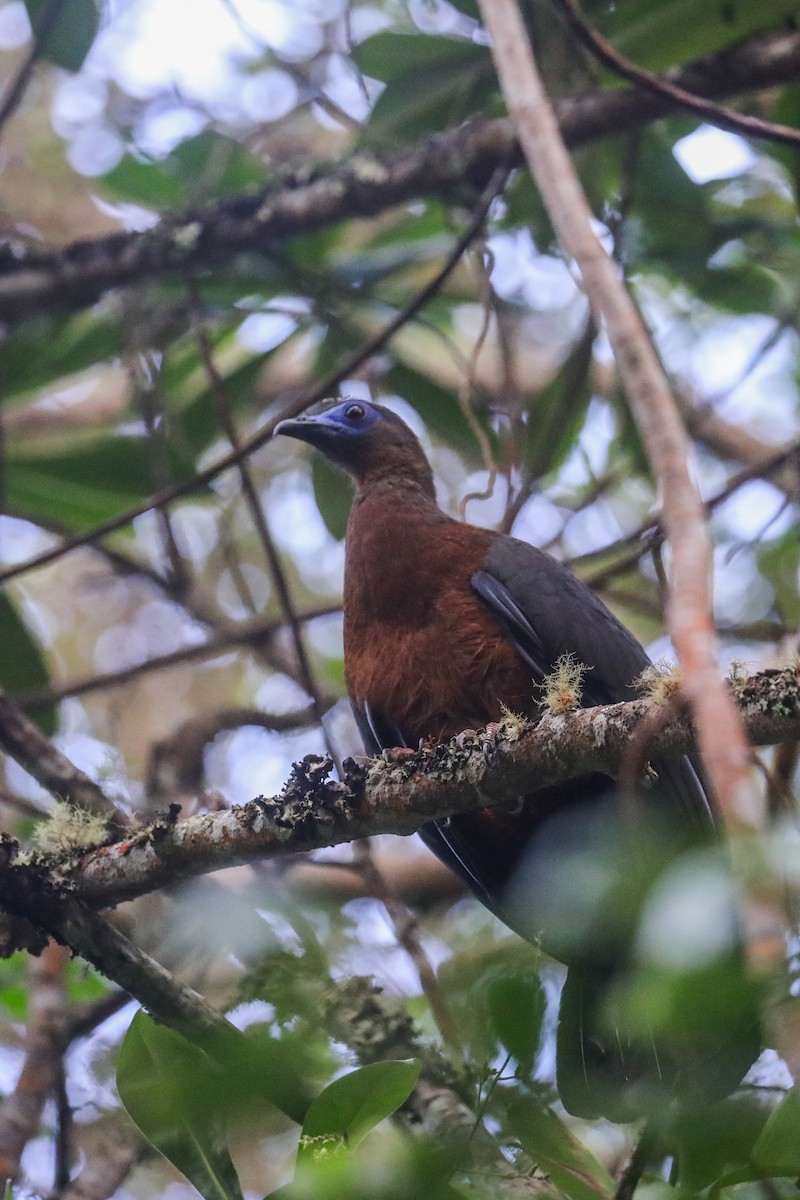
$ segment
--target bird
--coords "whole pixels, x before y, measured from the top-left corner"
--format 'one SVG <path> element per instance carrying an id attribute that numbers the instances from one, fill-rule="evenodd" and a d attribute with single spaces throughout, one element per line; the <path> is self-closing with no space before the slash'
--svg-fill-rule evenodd
<path id="1" fill-rule="evenodd" d="M 448 739 L 499 722 L 508 712 L 538 719 L 543 684 L 566 655 L 584 671 L 582 707 L 629 701 L 650 661 L 644 649 L 591 589 L 552 556 L 527 542 L 454 519 L 438 507 L 432 470 L 417 436 L 393 410 L 364 399 L 343 398 L 279 423 L 274 432 L 306 442 L 351 476 L 356 488 L 346 532 L 343 606 L 344 679 L 357 725 L 368 754 Z M 686 1036 L 670 1039 L 618 1013 L 620 986 L 634 978 L 637 929 L 653 883 L 683 853 L 718 845 L 717 817 L 696 763 L 687 755 L 654 759 L 631 804 L 611 777 L 597 772 L 531 791 L 511 805 L 470 812 L 430 823 L 420 831 L 424 842 L 502 922 L 567 966 L 556 1033 L 556 1084 L 563 1107 L 577 1116 L 629 1121 L 676 1097 L 699 1104 L 712 1101 L 734 1090 L 760 1051 L 760 1034 L 749 1004 L 732 1013 L 726 1004 L 705 1023 L 691 1011 Z M 731 995 L 750 994 L 736 914 L 728 914 L 720 952 Z M 721 989 L 713 973 L 688 1004 L 714 1008 Z"/>

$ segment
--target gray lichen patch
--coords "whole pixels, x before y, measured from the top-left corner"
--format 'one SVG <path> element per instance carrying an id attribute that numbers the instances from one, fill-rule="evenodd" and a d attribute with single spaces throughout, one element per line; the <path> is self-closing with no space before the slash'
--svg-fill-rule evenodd
<path id="1" fill-rule="evenodd" d="M 351 758 L 344 762 L 345 778 L 341 783 L 331 779 L 332 761 L 325 756 L 310 754 L 293 764 L 290 775 L 279 796 L 274 799 L 259 798 L 256 803 L 279 837 L 312 841 L 318 838 L 321 829 L 352 820 L 359 810 L 367 770 Z"/>
<path id="2" fill-rule="evenodd" d="M 781 670 L 765 670 L 754 676 L 743 678 L 737 676 L 730 679 L 730 686 L 738 702 L 746 713 L 759 713 L 766 716 L 781 717 L 793 717 L 800 713 L 800 668 L 796 664 Z"/>

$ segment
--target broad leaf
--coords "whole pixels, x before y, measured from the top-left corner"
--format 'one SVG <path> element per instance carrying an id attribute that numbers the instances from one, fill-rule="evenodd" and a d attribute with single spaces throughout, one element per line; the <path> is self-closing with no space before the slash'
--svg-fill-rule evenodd
<path id="1" fill-rule="evenodd" d="M 422 136 L 437 129 L 453 127 L 474 113 L 484 113 L 493 107 L 491 101 L 496 92 L 496 80 L 488 48 L 463 40 L 414 34 L 382 32 L 364 41 L 355 52 L 356 61 L 364 73 L 387 83 L 374 106 L 364 131 L 365 140 L 374 143 L 414 143 Z"/>
<path id="2" fill-rule="evenodd" d="M 709 0 L 701 5 L 695 0 L 627 0 L 621 4 L 602 4 L 603 26 L 621 52 L 651 70 L 660 71 L 678 62 L 697 59 L 740 41 L 756 31 L 781 28 L 798 15 L 798 3 L 793 0 Z"/>
<path id="3" fill-rule="evenodd" d="M 44 658 L 38 645 L 7 595 L 0 593 L 0 686 L 10 694 L 46 687 L 50 681 Z M 46 734 L 54 734 L 57 724 L 56 709 L 52 704 L 31 714 Z"/>
<path id="4" fill-rule="evenodd" d="M 225 1140 L 225 1133 L 214 1113 L 214 1103 L 225 1083 L 225 1074 L 203 1052 L 180 1035 L 157 1023 L 140 1009 L 133 1020 L 120 1049 L 117 1071 L 117 1088 L 126 1110 L 148 1141 L 192 1183 L 206 1200 L 241 1200 L 242 1195 Z"/>
<path id="5" fill-rule="evenodd" d="M 530 1098 L 512 1103 L 508 1114 L 511 1128 L 519 1139 L 525 1151 L 538 1166 L 551 1177 L 554 1184 L 572 1200 L 596 1200 L 599 1196 L 607 1200 L 614 1195 L 614 1184 L 607 1170 L 571 1132 L 553 1111 L 540 1105 Z"/>
<path id="6" fill-rule="evenodd" d="M 753 1149 L 753 1161 L 767 1175 L 779 1174 L 794 1178 L 800 1175 L 800 1139 L 797 1134 L 800 1129 L 800 1094 L 795 1087 L 789 1092 L 781 1103 L 770 1115 Z"/>
<path id="7" fill-rule="evenodd" d="M 508 971 L 499 973 L 488 982 L 486 990 L 490 1022 L 500 1042 L 524 1069 L 531 1070 L 539 1045 L 546 1004 L 545 994 L 538 974 Z"/>
<path id="8" fill-rule="evenodd" d="M 370 1130 L 396 1110 L 407 1098 L 413 1089 L 419 1076 L 420 1064 L 415 1062 L 389 1061 L 372 1064 L 358 1069 L 332 1082 L 310 1105 L 303 1126 L 298 1157 L 299 1162 L 306 1158 L 313 1158 L 320 1148 L 345 1147 L 350 1151 L 359 1144 Z"/>
<path id="9" fill-rule="evenodd" d="M 43 42 L 40 53 L 42 58 L 75 73 L 80 69 L 93 43 L 99 27 L 99 14 L 95 0 L 63 0 L 60 11 Z M 38 23 L 48 8 L 49 0 L 24 0 L 32 27 L 36 32 Z"/>

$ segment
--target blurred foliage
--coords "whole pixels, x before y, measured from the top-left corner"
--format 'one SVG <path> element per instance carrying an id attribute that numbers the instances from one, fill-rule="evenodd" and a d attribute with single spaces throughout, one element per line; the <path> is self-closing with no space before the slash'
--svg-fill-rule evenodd
<path id="1" fill-rule="evenodd" d="M 144 1014 L 106 1027 L 107 985 L 75 962 L 66 969 L 68 1010 L 90 1017 L 66 1063 L 73 1164 L 93 1154 L 88 1139 L 98 1115 L 119 1116 L 110 1078 L 143 1136 L 206 1197 L 275 1194 L 290 1200 L 498 1196 L 519 1183 L 575 1200 L 611 1197 L 639 1131 L 571 1120 L 558 1105 L 553 1080 L 554 1002 L 559 969 L 405 853 L 395 844 L 379 847 L 386 880 L 412 907 L 454 1030 L 443 1040 L 416 973 L 357 867 L 323 861 L 141 901 L 125 915 L 137 940 L 246 1027 L 235 1047 L 198 1048 Z M 289 172 L 325 171 L 351 153 L 412 153 L 422 139 L 504 111 L 474 0 L 334 4 L 316 0 L 270 7 L 270 21 L 235 0 L 210 3 L 170 30 L 166 6 L 69 0 L 44 42 L 23 103 L 6 124 L 0 178 L 3 254 L 151 226 L 165 213 L 247 196 Z M 223 416 L 246 437 L 359 351 L 441 269 L 475 202 L 469 189 L 447 201 L 419 201 L 225 259 L 192 281 L 167 277 L 109 289 L 84 311 L 36 316 L 2 330 L 1 549 L 8 565 L 143 503 L 163 487 L 186 483 L 228 450 Z M 765 459 L 798 436 L 797 320 L 800 312 L 797 151 L 706 131 L 678 112 L 648 128 L 585 145 L 574 155 L 598 221 L 648 320 L 696 439 L 696 475 L 710 500 L 744 467 L 754 478 L 714 508 L 717 613 L 723 654 L 758 666 L 796 648 L 799 558 L 796 467 L 759 477 Z M 283 714 L 306 706 L 279 596 L 234 470 L 94 545 L 17 578 L 0 601 L 0 684 L 29 703 L 42 727 L 134 813 L 174 800 L 187 812 L 277 791 L 293 758 L 324 748 L 320 729 L 209 728 L 201 794 L 186 793 L 172 736 L 184 723 L 224 708 Z M 585 574 L 640 638 L 664 653 L 659 563 L 631 536 L 651 527 L 659 499 L 606 350 L 529 177 L 515 171 L 484 230 L 435 297 L 363 367 L 348 372 L 347 390 L 393 405 L 423 437 L 447 511 L 494 479 L 489 498 L 469 500 L 468 518 L 546 546 Z M 339 601 L 350 484 L 324 461 L 289 443 L 263 447 L 249 460 L 318 683 L 328 736 L 342 756 L 361 749 L 343 698 Z M 782 1095 L 780 1074 L 710 1108 L 659 1113 L 642 1189 L 654 1200 L 697 1195 L 733 1200 L 790 1195 L 799 1172 L 797 1094 Z M 585 0 L 584 11 L 621 51 L 652 71 L 678 67 L 764 33 L 795 29 L 800 7 L 790 0 Z M 681 970 L 648 961 L 616 1003 L 677 1036 L 728 1019 L 753 1001 L 729 988 L 723 969 Z M 622 86 L 581 52 L 547 0 L 524 5 L 554 96 Z M 38 1008 L 25 960 L 20 954 L 2 965 L 2 1042 L 11 1080 L 23 1050 L 21 1026 Z M 7 763 L 0 798 L 5 829 L 24 835 L 48 801 L 21 769 Z M 100 691 L 74 686 L 202 642 L 219 639 L 213 653 Z M 800 94 L 797 84 L 731 100 L 743 111 L 796 125 Z M 142 1168 L 137 1194 L 161 1194 L 172 1178 L 168 1166 Z M 32 1152 L 23 1179 L 38 1195 L 50 1192 L 49 1165 Z M 452 1120 L 426 1124 L 418 1108 L 433 1091 Z M 7 87 L 31 45 L 0 50 Z M 794 763 L 777 787 L 793 817 Z M 766 842 L 751 852 L 766 874 L 778 857 Z M 760 885 L 780 895 L 787 883 L 778 866 Z M 175 764 L 170 791 L 152 781 L 163 762 Z M 233 643 L 238 626 L 258 619 L 270 626 Z M 34 27 L 46 11 L 44 0 L 25 0 Z M 777 995 L 794 986 L 790 978 L 770 981 Z M 189 68 L 206 63 L 207 87 Z M 793 824 L 778 833 L 796 845 Z"/>

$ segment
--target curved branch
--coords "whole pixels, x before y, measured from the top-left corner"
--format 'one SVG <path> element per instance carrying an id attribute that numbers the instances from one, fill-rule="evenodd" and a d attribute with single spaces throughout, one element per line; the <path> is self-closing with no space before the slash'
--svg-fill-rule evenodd
<path id="1" fill-rule="evenodd" d="M 593 26 L 585 19 L 576 0 L 556 0 L 570 26 L 582 43 L 595 58 L 617 75 L 645 90 L 691 112 L 718 127 L 740 135 L 773 141 L 779 144 L 800 147 L 800 130 L 737 112 L 708 100 L 666 78 L 652 74 L 626 58 Z"/>

